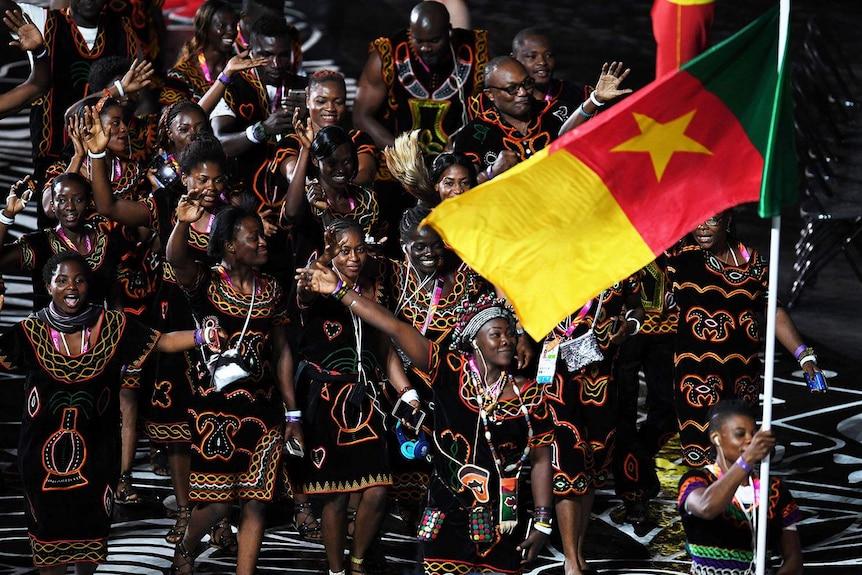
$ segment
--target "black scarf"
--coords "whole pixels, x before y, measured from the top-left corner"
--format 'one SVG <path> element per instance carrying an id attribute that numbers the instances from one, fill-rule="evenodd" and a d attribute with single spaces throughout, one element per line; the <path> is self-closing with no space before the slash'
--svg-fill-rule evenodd
<path id="1" fill-rule="evenodd" d="M 94 325 L 104 310 L 101 306 L 94 304 L 89 304 L 79 313 L 75 315 L 69 315 L 60 311 L 55 307 L 53 301 L 49 305 L 36 312 L 32 315 L 46 323 L 56 330 L 63 333 L 72 333 Z"/>

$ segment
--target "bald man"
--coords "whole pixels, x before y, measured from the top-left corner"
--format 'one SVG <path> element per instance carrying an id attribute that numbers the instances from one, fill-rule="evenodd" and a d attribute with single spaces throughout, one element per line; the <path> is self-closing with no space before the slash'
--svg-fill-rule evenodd
<path id="1" fill-rule="evenodd" d="M 354 109 L 354 123 L 357 128 L 371 135 L 380 149 L 392 144 L 397 134 L 416 129 L 421 130 L 420 141 L 424 151 L 430 155 L 442 152 L 453 134 L 466 124 L 468 99 L 481 89 L 484 77 L 484 68 L 488 58 L 487 32 L 452 29 L 448 12 L 443 4 L 432 0 L 418 3 L 411 12 L 410 27 L 390 37 L 381 37 L 371 43 L 367 62 L 360 78 Z"/>
<path id="2" fill-rule="evenodd" d="M 554 139 L 584 122 L 596 114 L 600 106 L 631 92 L 631 89 L 620 89 L 620 83 L 630 74 L 621 62 L 605 63 L 593 93 L 578 105 L 561 101 L 536 100 L 533 96 L 535 82 L 522 63 L 510 56 L 500 56 L 490 61 L 487 67 L 484 93 L 471 101 L 475 117 L 455 139 L 454 151 L 467 154 L 477 166 L 479 183 L 489 180 L 548 146 Z M 490 101 L 491 106 L 482 108 L 482 101 Z"/>

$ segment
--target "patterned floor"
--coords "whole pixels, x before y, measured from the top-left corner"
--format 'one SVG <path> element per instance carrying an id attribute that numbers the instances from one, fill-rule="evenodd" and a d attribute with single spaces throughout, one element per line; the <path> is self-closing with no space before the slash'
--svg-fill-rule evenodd
<path id="1" fill-rule="evenodd" d="M 862 372 L 857 362 L 842 359 L 827 342 L 818 348 L 822 363 L 833 370 L 829 394 L 811 396 L 786 357 L 775 366 L 778 377 L 773 423 L 782 445 L 772 469 L 788 483 L 806 516 L 799 528 L 804 549 L 806 574 L 852 573 L 862 561 L 862 503 L 859 494 L 862 470 L 862 393 L 858 385 Z M 574 33 L 563 41 L 566 64 L 582 68 L 603 58 L 595 52 L 617 40 L 616 48 L 631 54 L 642 70 L 650 68 L 652 52 L 643 35 L 650 1 L 560 3 L 544 0 L 523 3 L 476 0 L 467 3 L 474 9 L 474 22 L 506 38 L 524 24 L 524 8 L 550 22 L 569 22 Z M 680 471 L 677 449 L 670 445 L 658 458 L 664 489 L 651 510 L 659 518 L 658 527 L 640 533 L 620 521 L 621 507 L 611 489 L 600 492 L 587 538 L 587 557 L 604 573 L 683 573 L 688 570 L 681 528 L 673 505 Z M 364 60 L 364 44 L 370 37 L 402 25 L 411 2 L 400 0 L 386 2 L 321 0 L 317 2 L 286 2 L 287 10 L 304 32 L 308 69 L 340 66 L 355 79 Z M 173 548 L 162 539 L 172 522 L 162 501 L 170 494 L 169 482 L 149 472 L 147 445 L 142 441 L 139 446 L 134 482 L 145 498 L 139 505 L 117 507 L 111 538 L 109 561 L 98 572 L 154 574 L 166 571 Z M 20 377 L 0 373 L 0 475 L 0 575 L 35 573 L 30 561 L 15 459 L 23 383 Z M 325 569 L 322 545 L 301 542 L 291 524 L 288 506 L 272 505 L 259 565 L 260 573 L 320 573 Z M 26 141 L 26 116 L 0 119 L 0 188 L 27 173 L 29 147 Z M 387 521 L 381 547 L 388 560 L 388 574 L 414 573 L 415 545 L 407 527 L 393 515 Z M 7 302 L 0 324 L 16 321 L 28 306 L 28 286 L 11 280 Z M 558 541 L 553 541 L 527 573 L 562 574 L 562 557 Z M 199 574 L 233 572 L 234 559 L 211 550 L 199 558 Z M 11 83 L 25 69 L 15 64 L 0 69 L 0 82 Z M 733 28 L 739 17 L 718 22 L 719 32 Z M 20 216 L 13 236 L 34 222 Z M 172 33 L 187 34 L 189 28 L 172 24 Z M 567 43 L 597 46 L 587 50 L 576 50 Z M 351 97 L 355 90 L 355 80 L 347 82 Z M 847 284 L 831 286 L 838 293 L 847 288 Z M 644 73 L 634 86 L 643 85 L 648 79 Z M 345 22 L 363 22 L 362 26 L 351 28 Z M 759 0 L 741 10 L 755 10 Z"/>

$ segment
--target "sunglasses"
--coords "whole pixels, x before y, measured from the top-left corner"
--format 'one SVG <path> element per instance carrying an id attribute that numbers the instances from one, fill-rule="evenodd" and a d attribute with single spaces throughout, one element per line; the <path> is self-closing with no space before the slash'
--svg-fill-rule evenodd
<path id="1" fill-rule="evenodd" d="M 529 93 L 535 85 L 535 80 L 531 77 L 527 76 L 521 83 L 517 84 L 513 84 L 506 87 L 486 86 L 489 88 L 503 91 L 512 96 L 516 95 L 522 87 Z"/>

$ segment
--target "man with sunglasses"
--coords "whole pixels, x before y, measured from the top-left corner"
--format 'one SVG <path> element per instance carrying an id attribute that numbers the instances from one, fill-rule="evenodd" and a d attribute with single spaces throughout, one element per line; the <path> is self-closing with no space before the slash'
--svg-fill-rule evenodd
<path id="1" fill-rule="evenodd" d="M 472 107 L 477 116 L 456 136 L 454 149 L 471 157 L 477 167 L 479 183 L 489 180 L 546 147 L 557 137 L 593 116 L 599 107 L 621 95 L 631 93 L 630 89 L 619 90 L 619 85 L 629 72 L 623 70 L 622 63 L 605 64 L 594 92 L 576 108 L 566 102 L 537 100 L 533 96 L 535 81 L 520 62 L 511 56 L 501 56 L 491 60 L 486 68 L 486 80 L 483 95 L 492 105 L 487 107 L 479 106 L 480 98 L 474 98 Z"/>

